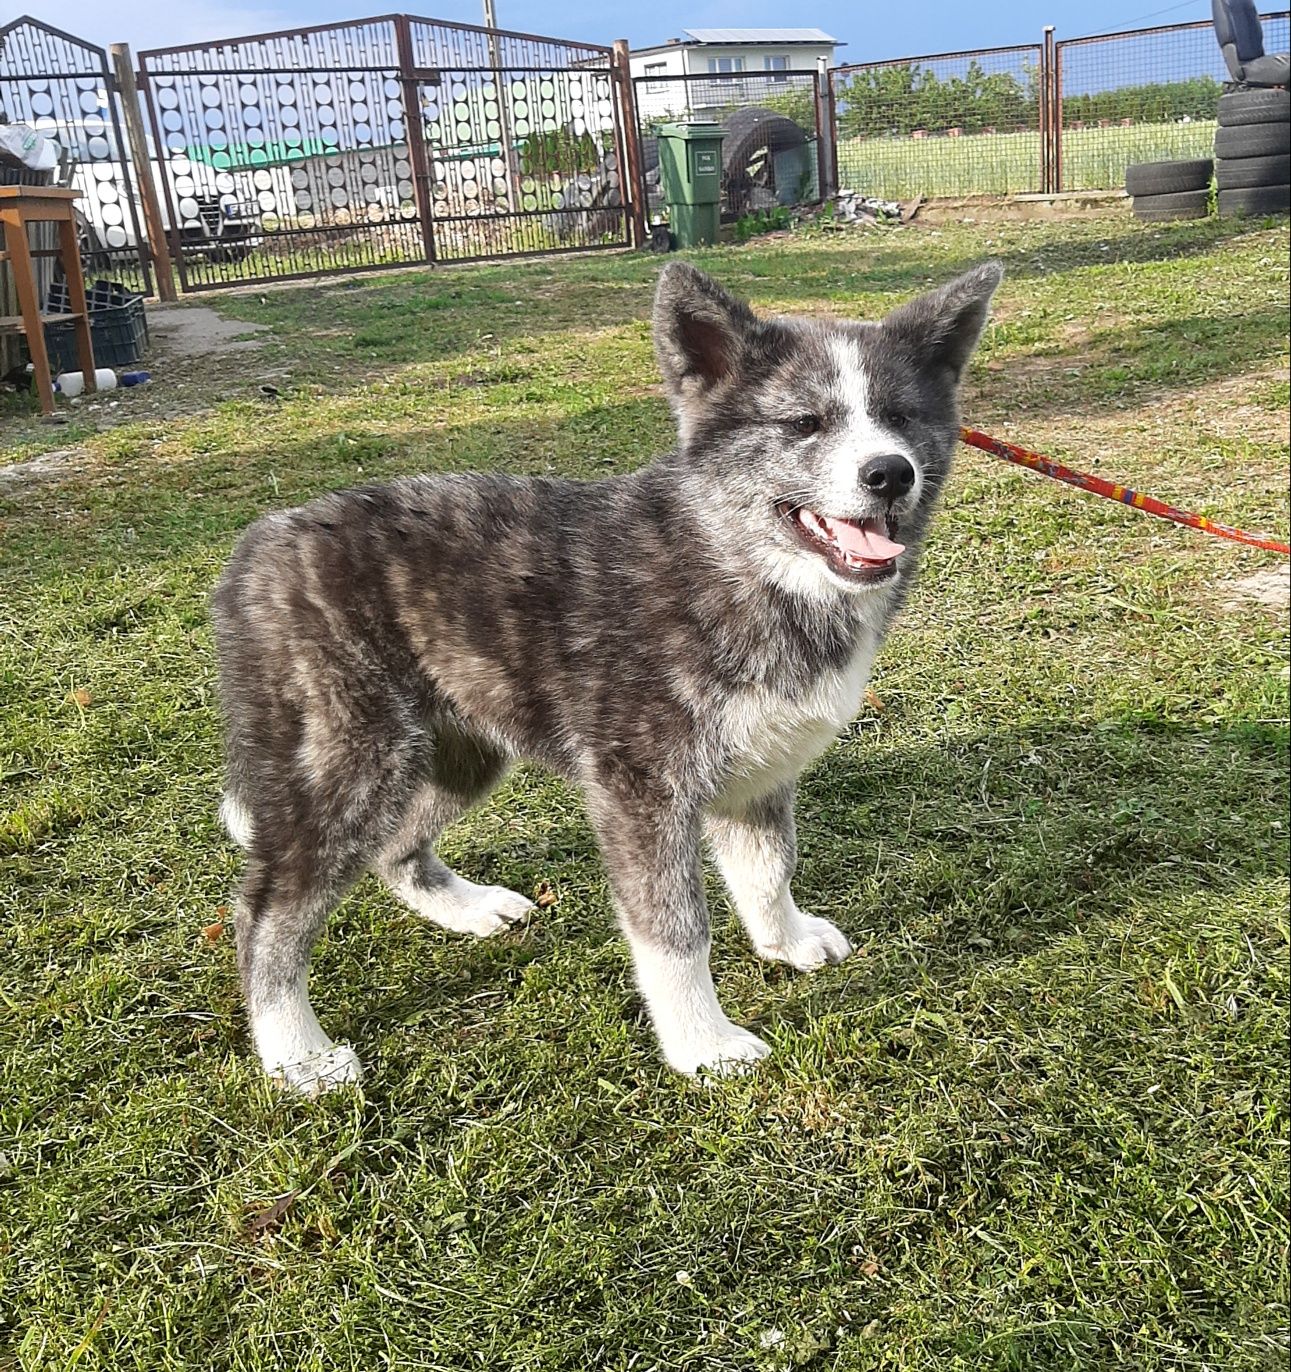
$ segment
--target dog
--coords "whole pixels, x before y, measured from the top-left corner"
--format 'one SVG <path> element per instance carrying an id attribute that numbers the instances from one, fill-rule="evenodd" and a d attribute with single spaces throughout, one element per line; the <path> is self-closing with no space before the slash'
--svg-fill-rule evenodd
<path id="1" fill-rule="evenodd" d="M 989 262 L 871 323 L 759 316 L 689 264 L 672 263 L 660 274 L 653 311 L 654 346 L 679 435 L 676 450 L 631 473 L 593 482 L 483 474 L 421 476 L 339 492 L 261 519 L 242 536 L 211 598 L 228 760 L 222 819 L 247 856 L 235 917 L 238 958 L 254 1044 L 269 1075 L 305 1095 L 361 1079 L 358 1055 L 324 1034 L 307 994 L 311 950 L 329 913 L 359 874 L 371 869 L 410 910 L 447 929 L 485 938 L 525 919 L 531 902 L 513 891 L 463 880 L 436 857 L 435 839 L 496 783 L 513 759 L 535 760 L 581 787 L 662 1056 L 673 1069 L 690 1074 L 742 1071 L 770 1050 L 722 1011 L 711 976 L 701 850 L 706 839 L 758 955 L 806 971 L 843 960 L 852 949 L 842 930 L 799 909 L 789 888 L 796 861 L 795 781 L 857 711 L 876 652 L 907 595 L 958 435 L 958 392 L 1003 269 Z"/>

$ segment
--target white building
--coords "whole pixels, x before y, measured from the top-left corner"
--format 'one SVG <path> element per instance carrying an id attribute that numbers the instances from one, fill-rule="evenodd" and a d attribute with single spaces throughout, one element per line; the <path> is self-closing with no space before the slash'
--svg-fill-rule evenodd
<path id="1" fill-rule="evenodd" d="M 685 37 L 630 52 L 630 74 L 639 80 L 635 87 L 638 110 L 644 120 L 735 105 L 760 104 L 768 97 L 804 87 L 806 79 L 791 74 L 815 72 L 821 59 L 832 65 L 837 40 L 817 28 L 708 28 L 683 30 Z"/>

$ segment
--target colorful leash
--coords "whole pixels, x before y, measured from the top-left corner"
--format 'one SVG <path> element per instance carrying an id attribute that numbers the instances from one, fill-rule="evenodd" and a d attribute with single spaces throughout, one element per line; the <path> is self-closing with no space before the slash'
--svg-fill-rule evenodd
<path id="1" fill-rule="evenodd" d="M 964 426 L 960 432 L 961 442 L 1080 489 L 1120 502 L 1167 520 L 1241 543 L 1291 556 L 1291 546 L 1284 542 L 1217 523 L 1203 516 L 1181 510 L 1166 503 L 1104 479 L 1077 471 L 1044 456 L 992 437 Z"/>

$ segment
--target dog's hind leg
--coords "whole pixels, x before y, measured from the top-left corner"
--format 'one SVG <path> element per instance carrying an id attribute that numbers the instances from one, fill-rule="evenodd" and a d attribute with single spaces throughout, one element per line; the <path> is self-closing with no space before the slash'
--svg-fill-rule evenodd
<path id="1" fill-rule="evenodd" d="M 792 788 L 785 787 L 744 805 L 738 811 L 710 816 L 706 834 L 739 916 L 759 956 L 806 970 L 841 961 L 853 951 L 847 937 L 828 920 L 808 915 L 799 910 L 789 887 L 796 862 L 796 842 Z"/>
<path id="2" fill-rule="evenodd" d="M 253 1040 L 267 1074 L 282 1084 L 308 1096 L 361 1078 L 360 1060 L 349 1045 L 335 1044 L 321 1028 L 308 997 L 308 978 L 311 950 L 328 915 L 348 883 L 345 873 L 324 871 L 252 851 L 239 900 L 237 922 L 238 957 Z"/>
<path id="3" fill-rule="evenodd" d="M 505 768 L 505 756 L 484 742 L 454 729 L 442 732 L 436 740 L 432 775 L 413 798 L 393 836 L 384 846 L 373 867 L 388 888 L 413 912 L 449 930 L 485 937 L 502 931 L 523 918 L 533 906 L 525 897 L 504 887 L 480 885 L 458 876 L 439 859 L 434 846 L 439 834 L 491 790 Z"/>

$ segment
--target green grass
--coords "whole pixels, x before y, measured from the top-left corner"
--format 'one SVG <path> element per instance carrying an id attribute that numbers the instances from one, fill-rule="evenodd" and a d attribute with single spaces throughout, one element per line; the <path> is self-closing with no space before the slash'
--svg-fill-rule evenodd
<path id="1" fill-rule="evenodd" d="M 206 595 L 238 531 L 258 514 L 328 488 L 407 471 L 485 467 L 591 476 L 629 467 L 670 440 L 645 323 L 656 259 L 603 257 L 317 283 L 213 302 L 231 316 L 271 326 L 267 348 L 176 368 L 54 436 L 12 405 L 2 419 L 11 460 L 75 442 L 74 465 L 54 480 L 0 486 L 0 1367 L 16 1371 L 659 1368 L 1250 1372 L 1287 1365 L 1287 617 L 1238 597 L 1235 581 L 1282 562 L 1066 489 L 971 452 L 961 455 L 915 599 L 879 661 L 873 702 L 802 784 L 800 902 L 851 932 L 857 956 L 809 978 L 757 964 L 714 887 L 716 976 L 727 1008 L 775 1047 L 756 1075 L 708 1088 L 667 1076 L 654 1056 L 578 797 L 528 768 L 447 838 L 446 856 L 469 877 L 559 893 L 523 932 L 477 944 L 428 929 L 365 882 L 334 918 L 314 974 L 324 1024 L 360 1048 L 368 1090 L 309 1104 L 275 1097 L 248 1057 L 229 931 L 211 941 L 239 867 L 214 818 L 220 771 Z M 971 422 L 1226 520 L 1287 533 L 1287 227 L 1213 222 L 1146 230 L 1126 219 L 801 236 L 696 256 L 760 306 L 871 316 L 990 253 L 1010 271 L 968 388 Z"/>
<path id="2" fill-rule="evenodd" d="M 957 138 L 944 136 L 852 139 L 838 143 L 839 184 L 858 193 L 895 199 L 1032 192 L 1040 189 L 1041 138 L 1038 132 L 965 135 Z M 1139 162 L 1212 156 L 1216 124 L 1202 121 L 1190 123 L 1143 124 L 1126 127 L 1064 129 L 1062 140 L 1063 190 L 1117 189 L 1124 186 L 1126 167 Z"/>

